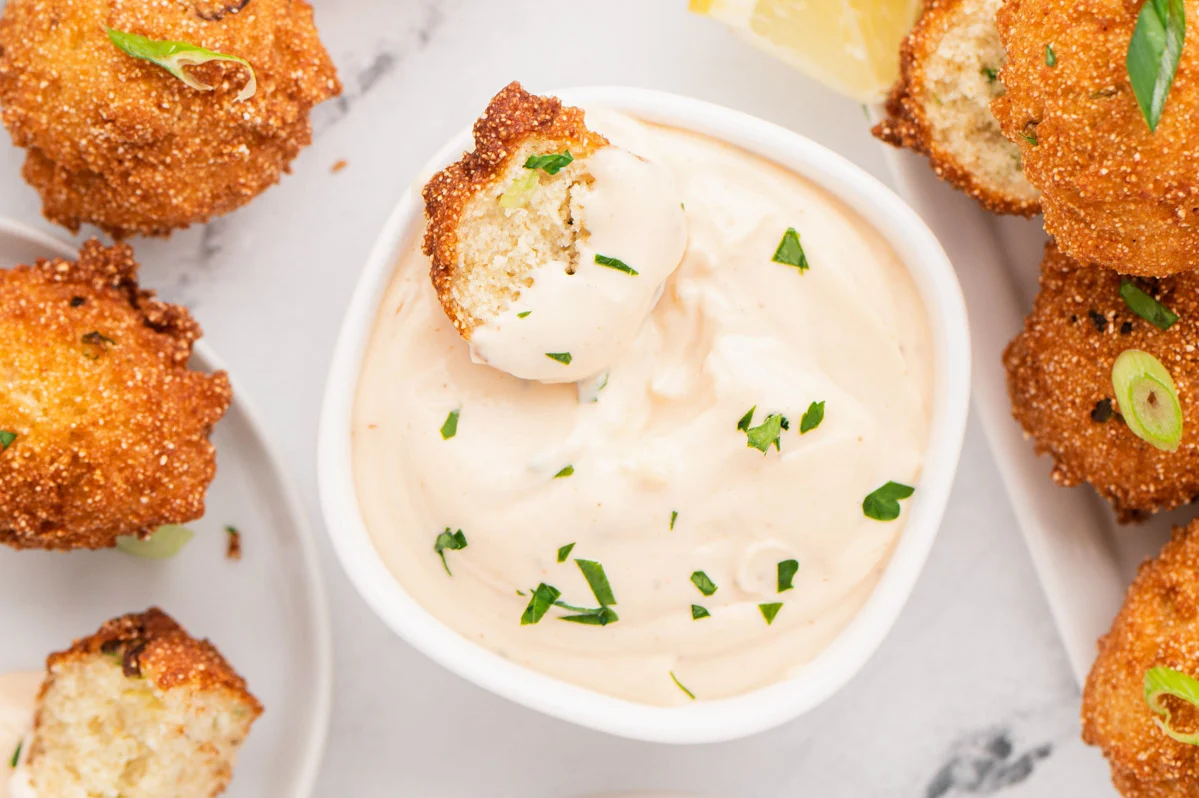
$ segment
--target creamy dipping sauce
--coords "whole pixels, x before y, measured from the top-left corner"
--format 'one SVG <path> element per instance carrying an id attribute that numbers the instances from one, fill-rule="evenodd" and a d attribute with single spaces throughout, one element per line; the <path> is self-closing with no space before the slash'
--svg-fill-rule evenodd
<path id="1" fill-rule="evenodd" d="M 360 508 L 378 552 L 399 583 L 431 614 L 467 638 L 521 665 L 599 692 L 653 705 L 689 703 L 679 683 L 701 700 L 733 696 L 789 678 L 820 653 L 855 616 L 872 591 L 907 520 L 907 501 L 898 520 L 883 523 L 864 516 L 862 499 L 889 480 L 917 487 L 930 419 L 932 358 L 925 314 L 911 277 L 881 235 L 835 197 L 794 173 L 717 140 L 592 109 L 587 123 L 618 144 L 670 170 L 684 199 L 689 232 L 687 251 L 650 315 L 601 387 L 529 383 L 477 363 L 440 308 L 416 242 L 403 254 L 379 311 L 358 384 L 352 428 L 354 469 Z M 598 601 L 574 558 L 602 563 L 620 620 L 603 626 L 562 622 L 568 611 L 552 607 L 537 624 L 520 625 L 533 589 L 545 582 L 572 606 L 595 607 Z M 738 422 L 752 406 L 754 427 L 778 412 L 791 424 L 766 454 L 750 446 Z M 808 271 L 771 261 L 786 231 L 793 226 L 801 235 Z M 451 577 L 434 551 L 434 540 L 446 529 L 463 531 L 468 546 L 444 551 Z M 826 403 L 822 424 L 801 436 L 800 421 L 813 401 Z M 800 564 L 790 591 L 778 592 L 778 564 L 791 559 Z M 704 596 L 690 577 L 704 571 L 718 590 Z M 456 435 L 443 440 L 442 424 L 458 409 Z M 768 626 L 760 604 L 783 604 Z M 575 544 L 565 562 L 558 563 L 559 548 Z M 711 614 L 694 621 L 692 604 Z"/>
<path id="2" fill-rule="evenodd" d="M 18 745 L 22 746 L 21 761 L 28 752 L 23 741 L 31 730 L 37 697 L 45 676 L 44 672 L 15 672 L 0 674 L 0 798 L 36 798 L 24 767 L 19 767 L 15 770 L 9 766 Z"/>

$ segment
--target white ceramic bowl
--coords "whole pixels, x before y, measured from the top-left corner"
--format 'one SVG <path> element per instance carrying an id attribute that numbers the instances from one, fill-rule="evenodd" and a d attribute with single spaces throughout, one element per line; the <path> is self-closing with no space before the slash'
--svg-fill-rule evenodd
<path id="1" fill-rule="evenodd" d="M 738 697 L 668 708 L 637 704 L 571 685 L 514 663 L 466 639 L 433 617 L 404 590 L 379 558 L 359 510 L 352 471 L 351 414 L 363 356 L 382 299 L 400 255 L 423 229 L 423 206 L 416 192 L 409 187 L 381 232 L 354 293 L 332 361 L 319 432 L 319 485 L 328 531 L 341 563 L 364 599 L 397 634 L 449 670 L 497 694 L 550 715 L 624 737 L 664 743 L 706 743 L 739 738 L 777 726 L 812 709 L 845 684 L 878 648 L 911 592 L 935 538 L 949 494 L 961 448 L 969 403 L 970 355 L 966 311 L 955 273 L 936 239 L 916 214 L 885 186 L 843 158 L 790 131 L 733 110 L 679 96 L 642 89 L 601 87 L 554 92 L 569 104 L 617 109 L 639 118 L 705 134 L 763 156 L 819 184 L 853 208 L 884 236 L 913 275 L 929 319 L 934 360 L 934 401 L 931 430 L 918 492 L 911 502 L 905 528 L 882 578 L 861 611 L 827 649 L 789 680 Z M 442 148 L 430 163 L 439 168 L 472 147 L 467 130 Z"/>

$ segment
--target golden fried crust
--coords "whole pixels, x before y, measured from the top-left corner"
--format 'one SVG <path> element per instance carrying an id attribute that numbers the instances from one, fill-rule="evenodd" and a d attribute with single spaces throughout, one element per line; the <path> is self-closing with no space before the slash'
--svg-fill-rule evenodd
<path id="1" fill-rule="evenodd" d="M 1166 332 L 1135 315 L 1119 296 L 1120 277 L 1106 268 L 1076 264 L 1050 244 L 1046 250 L 1037 299 L 1023 331 L 1007 348 L 1004 357 L 1014 415 L 1036 442 L 1037 452 L 1050 454 L 1054 461 L 1053 480 L 1068 487 L 1086 481 L 1114 505 L 1123 522 L 1189 502 L 1199 493 L 1199 321 L 1199 273 L 1186 273 L 1158 280 L 1142 280 L 1138 284 L 1181 318 Z M 1126 349 L 1141 349 L 1155 355 L 1169 371 L 1177 386 L 1185 423 L 1182 444 L 1175 453 L 1162 451 L 1136 437 L 1122 421 L 1113 394 L 1111 371 L 1116 357 Z M 1099 421 L 1105 414 L 1101 403 L 1111 400 L 1109 420 Z"/>
<path id="2" fill-rule="evenodd" d="M 1159 730 L 1144 697 L 1144 675 L 1151 667 L 1166 666 L 1199 677 L 1199 521 L 1193 521 L 1187 528 L 1178 528 L 1157 559 L 1144 562 L 1109 633 L 1099 641 L 1099 654 L 1087 680 L 1082 703 L 1083 740 L 1100 747 L 1112 766 L 1113 781 L 1126 798 L 1188 798 L 1199 794 L 1199 747 L 1176 742 Z M 1167 697 L 1177 729 L 1191 731 L 1199 727 L 1199 712 L 1188 704 Z"/>
<path id="3" fill-rule="evenodd" d="M 226 374 L 189 371 L 186 365 L 201 329 L 185 308 L 164 303 L 136 286 L 137 265 L 128 246 L 106 248 L 94 239 L 84 245 L 77 262 L 56 260 L 0 271 L 0 429 L 17 436 L 0 455 L 0 542 L 19 548 L 63 549 L 112 547 L 118 535 L 147 535 L 164 523 L 183 523 L 203 515 L 205 491 L 215 474 L 215 453 L 207 436 L 230 404 L 232 393 Z"/>
<path id="4" fill-rule="evenodd" d="M 95 634 L 75 641 L 70 649 L 50 655 L 47 661 L 48 677 L 42 689 L 42 696 L 50 689 L 56 669 L 72 661 L 93 657 L 99 654 L 119 656 L 126 676 L 147 679 L 162 691 L 183 688 L 205 691 L 223 690 L 251 709 L 255 718 L 263 712 L 261 704 L 249 692 L 245 681 L 210 642 L 193 638 L 167 614 L 158 608 L 151 608 L 144 613 L 126 615 L 106 622 Z"/>
<path id="5" fill-rule="evenodd" d="M 1139 109 L 1128 79 L 1125 59 L 1140 3 L 1123 0 L 1007 0 L 996 20 L 1009 58 L 1000 75 L 1007 92 L 991 105 L 1007 137 L 1022 149 L 1026 178 L 1041 191 L 1045 225 L 1063 251 L 1078 261 L 1098 263 L 1126 274 L 1164 276 L 1193 268 L 1199 258 L 1199 71 L 1199 50 L 1186 47 L 1157 133 L 1151 133 Z M 1199 1 L 1187 0 L 1188 42 L 1199 38 Z M 1052 44 L 1057 66 L 1047 67 L 1046 45 Z"/>
<path id="6" fill-rule="evenodd" d="M 929 158 L 931 166 L 938 177 L 974 198 L 985 208 L 993 213 L 1032 216 L 1041 211 L 1037 200 L 1025 200 L 993 190 L 982 183 L 951 154 L 935 143 L 924 107 L 926 101 L 924 67 L 926 60 L 934 53 L 952 20 L 954 11 L 963 0 L 926 0 L 922 15 L 902 44 L 900 53 L 901 67 L 900 77 L 890 94 L 885 107 L 887 116 L 871 130 L 875 137 L 894 146 L 910 149 Z"/>
<path id="7" fill-rule="evenodd" d="M 313 105 L 341 92 L 335 70 L 316 33 L 311 7 L 302 0 L 185 0 L 121 3 L 110 0 L 9 0 L 0 19 L 0 103 L 3 121 L 17 145 L 28 150 L 23 176 L 42 194 L 45 216 L 74 230 L 89 222 L 120 238 L 132 234 L 160 235 L 238 208 L 275 182 L 312 137 L 308 114 Z M 193 90 L 156 65 L 126 55 L 108 40 L 105 27 L 158 39 L 184 41 L 248 60 L 259 81 L 256 95 L 244 103 L 234 100 L 248 78 L 244 67 L 221 61 L 190 69 L 197 78 L 216 87 L 212 92 Z"/>
<path id="8" fill-rule="evenodd" d="M 512 82 L 495 96 L 473 126 L 475 149 L 438 173 L 427 183 L 422 192 L 428 221 L 422 249 L 432 260 L 431 278 L 446 313 L 463 336 L 469 339 L 469 313 L 452 298 L 450 290 L 458 264 L 458 222 L 468 201 L 476 194 L 491 185 L 505 173 L 514 154 L 532 139 L 544 140 L 551 150 L 569 149 L 574 156 L 581 158 L 608 144 L 604 137 L 587 129 L 582 109 L 563 105 L 557 98 L 533 95 L 524 90 L 519 82 Z"/>

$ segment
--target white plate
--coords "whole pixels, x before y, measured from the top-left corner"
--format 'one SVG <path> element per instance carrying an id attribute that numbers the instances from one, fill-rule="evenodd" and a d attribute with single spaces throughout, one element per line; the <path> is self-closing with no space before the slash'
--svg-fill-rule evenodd
<path id="1" fill-rule="evenodd" d="M 1020 330 L 1034 299 L 1045 237 L 1039 217 L 1028 221 L 989 215 L 972 200 L 937 180 L 925 158 L 887 148 L 887 159 L 901 193 L 939 237 L 956 270 L 966 298 L 973 345 L 973 398 L 1077 680 L 1082 685 L 1096 654 L 1096 640 L 1108 630 L 1139 563 L 1158 552 L 1175 524 L 1185 523 L 1196 515 L 1192 507 L 1157 516 L 1145 524 L 1120 526 L 1109 506 L 1086 485 L 1066 490 L 1051 482 L 1049 458 L 1039 458 L 1012 415 L 1001 358 L 1005 346 Z"/>
<path id="2" fill-rule="evenodd" d="M 67 647 L 73 638 L 89 634 L 111 617 L 157 605 L 175 617 L 193 636 L 210 638 L 248 681 L 250 689 L 267 707 L 240 754 L 227 798 L 306 798 L 311 795 L 324 746 L 331 697 L 331 643 L 326 596 L 306 520 L 277 460 L 243 398 L 236 399 L 213 433 L 219 471 L 207 495 L 207 515 L 190 526 L 198 535 L 178 557 L 167 561 L 143 560 L 113 552 L 49 553 L 0 549 L 0 671 L 42 669 L 47 653 Z M 0 218 L 0 269 L 48 255 L 74 256 L 74 248 L 20 225 Z M 242 532 L 243 558 L 237 562 L 226 559 L 226 523 Z M 196 348 L 192 365 L 205 371 L 220 368 L 219 361 L 200 343 Z"/>

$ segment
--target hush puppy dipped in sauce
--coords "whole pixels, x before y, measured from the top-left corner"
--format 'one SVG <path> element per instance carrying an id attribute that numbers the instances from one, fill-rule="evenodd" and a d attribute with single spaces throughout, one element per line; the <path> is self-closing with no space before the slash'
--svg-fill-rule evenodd
<path id="1" fill-rule="evenodd" d="M 1128 275 L 1165 276 L 1195 268 L 1199 261 L 1199 71 L 1199 1 L 1185 0 L 1187 30 L 1179 64 L 1156 127 L 1153 131 L 1134 91 L 1128 60 L 1131 46 L 1153 61 L 1149 46 L 1133 42 L 1139 12 L 1146 4 L 1120 0 L 1007 0 L 997 15 L 999 33 L 1008 57 L 1000 76 L 1006 91 L 991 104 L 1007 138 L 1020 147 L 1026 179 L 1041 192 L 1045 226 L 1065 255 L 1084 263 L 1097 263 Z M 1160 79 L 1170 70 L 1164 68 L 1147 80 Z"/>
<path id="2" fill-rule="evenodd" d="M 74 231 L 87 222 L 117 236 L 162 235 L 237 209 L 277 181 L 311 137 L 311 107 L 341 92 L 335 70 L 317 35 L 311 6 L 301 0 L 191 0 L 127 3 L 110 0 L 9 0 L 0 17 L 0 104 L 3 121 L 17 146 L 27 149 L 23 177 L 42 195 L 44 215 Z M 158 64 L 133 56 L 117 45 L 123 33 L 153 41 L 140 44 L 153 50 L 155 41 L 180 42 L 244 61 L 216 60 L 198 65 L 179 65 L 184 79 L 212 90 L 197 89 Z"/>
<path id="3" fill-rule="evenodd" d="M 1008 347 L 1004 357 L 1014 414 L 1041 452 L 1054 458 L 1053 480 L 1067 487 L 1087 482 L 1111 503 L 1124 522 L 1192 502 L 1199 489 L 1199 273 L 1188 272 L 1161 279 L 1127 279 L 1104 267 L 1078 265 L 1052 244 L 1047 247 L 1036 302 L 1023 331 Z M 1126 351 L 1143 352 L 1156 358 L 1171 380 L 1180 412 L 1181 437 L 1172 448 L 1160 448 L 1136 434 L 1128 421 L 1130 410 L 1115 393 L 1113 374 L 1117 361 Z M 1157 319 L 1158 325 L 1136 313 L 1133 305 Z"/>
<path id="4" fill-rule="evenodd" d="M 106 248 L 94 239 L 85 244 L 76 262 L 57 259 L 0 271 L 0 498 L 0 542 L 18 548 L 65 549 L 113 547 L 120 535 L 147 536 L 163 524 L 188 522 L 203 515 L 205 491 L 215 474 L 215 453 L 208 434 L 227 409 L 233 395 L 225 373 L 206 374 L 188 369 L 188 360 L 201 330 L 186 308 L 162 302 L 136 284 L 137 265 L 127 245 Z"/>

